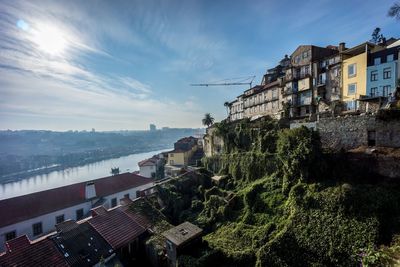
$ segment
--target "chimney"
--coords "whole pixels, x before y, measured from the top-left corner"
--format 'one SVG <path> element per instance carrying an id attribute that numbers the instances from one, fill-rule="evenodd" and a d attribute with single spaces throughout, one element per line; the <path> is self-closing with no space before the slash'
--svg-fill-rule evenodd
<path id="1" fill-rule="evenodd" d="M 346 43 L 342 42 L 340 43 L 339 44 L 339 52 L 342 52 L 346 50 L 345 44 Z"/>
<path id="2" fill-rule="evenodd" d="M 96 191 L 95 186 L 93 181 L 91 182 L 87 182 L 85 188 L 85 199 L 91 199 L 96 197 Z"/>

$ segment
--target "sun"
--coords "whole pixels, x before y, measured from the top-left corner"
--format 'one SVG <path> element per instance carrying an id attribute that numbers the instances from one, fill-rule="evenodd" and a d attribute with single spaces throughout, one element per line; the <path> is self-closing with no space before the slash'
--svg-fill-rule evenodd
<path id="1" fill-rule="evenodd" d="M 34 31 L 32 31 L 32 40 L 37 46 L 40 50 L 47 53 L 51 55 L 61 55 L 65 50 L 67 46 L 67 41 L 65 36 L 62 31 L 58 28 L 50 25 L 44 24 L 40 24 L 42 25 L 38 25 Z"/>

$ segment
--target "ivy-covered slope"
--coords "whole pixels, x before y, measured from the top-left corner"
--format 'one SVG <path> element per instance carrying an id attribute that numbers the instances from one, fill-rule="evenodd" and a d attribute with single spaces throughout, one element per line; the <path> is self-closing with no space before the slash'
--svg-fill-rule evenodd
<path id="1" fill-rule="evenodd" d="M 226 154 L 203 159 L 205 169 L 225 176 L 218 186 L 212 186 L 210 180 L 211 174 L 204 170 L 197 179 L 178 180 L 175 184 L 162 189 L 161 198 L 166 204 L 164 212 L 175 224 L 188 219 L 205 229 L 204 246 L 194 254 L 180 256 L 179 266 L 357 266 L 361 263 L 365 266 L 393 266 L 400 255 L 398 242 L 390 245 L 400 231 L 400 184 L 383 180 L 379 176 L 379 183 L 374 175 L 357 170 L 347 165 L 343 155 L 323 153 L 318 134 L 305 128 L 290 129 L 281 129 L 276 121 L 265 120 L 257 122 L 242 122 L 238 124 L 219 124 L 217 133 L 224 138 Z"/>

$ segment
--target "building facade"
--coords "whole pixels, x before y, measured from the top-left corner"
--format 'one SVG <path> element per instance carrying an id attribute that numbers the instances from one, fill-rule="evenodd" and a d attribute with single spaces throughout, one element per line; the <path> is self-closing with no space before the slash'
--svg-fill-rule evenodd
<path id="1" fill-rule="evenodd" d="M 287 68 L 285 73 L 283 95 L 284 102 L 291 105 L 290 112 L 292 117 L 306 117 L 315 112 L 316 98 L 316 93 L 314 89 L 314 83 L 318 78 L 317 73 L 314 69 L 313 62 L 318 61 L 326 57 L 331 56 L 338 51 L 332 47 L 324 48 L 311 45 L 300 45 L 292 54 L 290 67 Z"/>
<path id="2" fill-rule="evenodd" d="M 391 48 L 382 50 L 377 52 L 371 53 L 368 61 L 367 76 L 367 86 L 366 95 L 369 97 L 382 97 L 387 98 L 393 96 L 395 90 L 398 84 L 399 74 L 399 68 L 398 63 L 400 46 L 396 46 Z"/>
<path id="3" fill-rule="evenodd" d="M 367 68 L 368 56 L 371 51 L 375 48 L 375 45 L 367 42 L 341 52 L 342 56 L 342 100 L 344 103 L 347 110 L 357 110 L 359 106 L 359 99 L 367 95 Z"/>
<path id="4" fill-rule="evenodd" d="M 241 95 L 237 97 L 237 99 L 229 103 L 229 121 L 234 121 L 243 119 L 243 95 Z"/>

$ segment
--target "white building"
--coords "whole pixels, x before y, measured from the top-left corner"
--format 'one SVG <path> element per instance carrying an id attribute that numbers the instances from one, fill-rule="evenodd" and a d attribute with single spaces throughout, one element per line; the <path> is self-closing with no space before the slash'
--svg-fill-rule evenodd
<path id="1" fill-rule="evenodd" d="M 160 156 L 156 155 L 151 158 L 143 160 L 138 163 L 139 167 L 139 172 L 141 176 L 149 178 L 156 178 L 156 174 L 162 163 L 162 159 Z"/>
<path id="2" fill-rule="evenodd" d="M 137 191 L 153 186 L 153 180 L 133 173 L 125 173 L 98 179 L 92 181 L 79 183 L 26 195 L 3 200 L 0 201 L 0 252 L 4 250 L 4 242 L 25 234 L 32 240 L 42 236 L 54 230 L 55 225 L 68 219 L 77 220 L 90 216 L 90 210 L 95 207 L 99 206 L 103 206 L 107 209 L 118 205 L 120 200 L 126 197 L 133 199 L 137 197 Z"/>
<path id="3" fill-rule="evenodd" d="M 229 105 L 229 119 L 230 121 L 234 121 L 238 120 L 243 119 L 243 110 L 244 112 L 243 105 L 243 95 L 239 95 L 236 100 L 232 101 Z"/>

